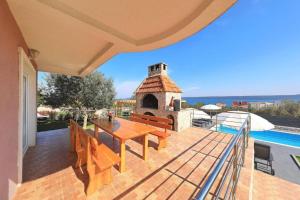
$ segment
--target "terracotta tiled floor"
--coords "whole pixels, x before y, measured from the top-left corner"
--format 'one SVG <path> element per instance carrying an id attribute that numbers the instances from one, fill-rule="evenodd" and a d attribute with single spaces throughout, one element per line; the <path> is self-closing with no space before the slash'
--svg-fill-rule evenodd
<path id="1" fill-rule="evenodd" d="M 173 133 L 169 138 L 168 147 L 162 150 L 158 151 L 154 148 L 157 142 L 156 138 L 151 136 L 149 143 L 149 160 L 145 161 L 141 159 L 142 151 L 142 146 L 133 140 L 126 143 L 126 163 L 127 171 L 121 174 L 117 169 L 113 168 L 113 182 L 100 189 L 92 195 L 87 198 L 84 192 L 88 178 L 85 169 L 82 170 L 73 168 L 76 158 L 75 154 L 69 152 L 69 137 L 67 129 L 39 133 L 37 137 L 37 145 L 29 149 L 25 156 L 24 161 L 23 178 L 24 182 L 18 190 L 14 200 L 20 199 L 24 200 L 29 199 L 109 199 L 188 199 L 195 196 L 209 174 L 213 166 L 231 138 L 231 135 L 221 134 L 198 128 L 191 128 L 179 133 Z M 242 200 L 248 198 L 249 189 L 247 185 L 250 181 L 251 175 L 243 168 L 241 178 L 242 188 L 238 188 L 238 193 Z M 101 140 L 111 147 L 111 139 L 108 135 L 103 134 Z"/>
<path id="2" fill-rule="evenodd" d="M 255 170 L 254 173 L 254 182 L 253 199 L 256 200 L 264 199 L 265 200 L 296 200 L 300 199 L 299 195 L 300 193 L 300 185 L 295 184 L 279 178 Z"/>

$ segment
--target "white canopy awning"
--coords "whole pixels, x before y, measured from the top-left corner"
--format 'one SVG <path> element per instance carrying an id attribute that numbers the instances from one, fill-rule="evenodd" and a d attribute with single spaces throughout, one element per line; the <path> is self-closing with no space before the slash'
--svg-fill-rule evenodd
<path id="1" fill-rule="evenodd" d="M 186 1 L 178 0 L 149 1 L 133 0 L 93 0 L 89 1 L 75 0 L 7 0 L 10 8 L 29 48 L 37 49 L 41 54 L 35 59 L 38 66 L 38 70 L 43 71 L 73 75 L 83 76 L 90 73 L 113 56 L 122 52 L 132 52 L 150 50 L 163 47 L 179 41 L 201 30 L 221 15 L 234 4 L 237 0 L 190 0 Z"/>
<path id="2" fill-rule="evenodd" d="M 203 111 L 196 109 L 192 108 L 194 109 L 191 109 L 191 114 L 193 119 L 211 119 L 211 118 L 208 114 Z"/>
<path id="3" fill-rule="evenodd" d="M 231 111 L 227 112 L 224 112 L 213 116 L 213 120 L 216 120 L 217 118 L 218 123 L 237 129 L 239 128 L 247 117 L 248 112 L 238 111 Z M 251 124 L 251 131 L 257 131 L 270 130 L 275 128 L 275 126 L 267 120 L 255 114 L 251 113 L 250 112 Z"/>
<path id="4" fill-rule="evenodd" d="M 202 105 L 201 109 L 206 110 L 212 111 L 219 110 L 222 108 L 218 106 L 213 104 L 208 104 L 203 106 Z"/>

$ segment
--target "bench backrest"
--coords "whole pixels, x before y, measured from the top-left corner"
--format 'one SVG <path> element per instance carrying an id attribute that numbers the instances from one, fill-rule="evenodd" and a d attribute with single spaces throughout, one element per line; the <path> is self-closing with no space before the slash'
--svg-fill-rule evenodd
<path id="1" fill-rule="evenodd" d="M 86 157 L 86 161 L 87 167 L 89 170 L 93 163 L 94 163 L 92 158 L 95 157 L 93 158 L 97 157 L 97 147 L 98 143 L 97 139 L 90 134 L 80 126 L 78 124 L 78 129 L 76 137 L 76 151 L 83 151 L 84 157 Z"/>
<path id="2" fill-rule="evenodd" d="M 78 129 L 76 137 L 76 146 L 75 144 L 76 148 L 76 151 L 82 150 L 86 151 L 87 147 L 88 139 L 89 135 L 86 133 L 82 127 L 78 125 Z"/>
<path id="3" fill-rule="evenodd" d="M 89 136 L 88 138 L 87 155 L 87 168 L 89 169 L 94 163 L 94 161 L 93 160 L 97 158 L 97 149 L 98 143 L 96 138 Z"/>
<path id="4" fill-rule="evenodd" d="M 98 151 L 99 144 L 97 139 L 91 134 L 86 130 L 85 130 L 80 126 L 78 124 L 78 129 L 76 139 L 76 150 L 79 151 L 79 150 L 84 152 L 83 153 L 86 158 L 87 170 L 91 169 L 97 159 L 101 155 L 97 155 L 100 153 L 101 154 L 107 154 L 107 152 Z M 112 158 L 108 158 L 112 160 L 114 159 Z M 100 144 L 103 145 L 105 144 Z"/>
<path id="5" fill-rule="evenodd" d="M 76 135 L 77 135 L 78 127 L 79 126 L 74 120 L 70 119 L 70 145 L 71 151 L 75 151 Z"/>
<path id="6" fill-rule="evenodd" d="M 97 152 L 98 143 L 97 139 L 93 137 L 89 137 L 89 142 L 90 148 L 89 148 L 91 155 L 92 155 L 96 157 L 98 157 Z"/>
<path id="7" fill-rule="evenodd" d="M 151 125 L 157 127 L 165 129 L 166 132 L 166 129 L 171 129 L 172 127 L 172 125 L 170 125 L 172 122 L 172 120 L 167 118 L 158 117 L 154 116 L 144 115 L 133 113 L 132 113 L 129 120 Z"/>

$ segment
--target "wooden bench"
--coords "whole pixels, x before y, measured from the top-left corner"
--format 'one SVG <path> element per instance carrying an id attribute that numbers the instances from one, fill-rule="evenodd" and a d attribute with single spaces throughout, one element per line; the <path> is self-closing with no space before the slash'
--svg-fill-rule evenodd
<path id="1" fill-rule="evenodd" d="M 173 122 L 172 121 L 171 119 L 153 116 L 137 114 L 136 113 L 132 113 L 129 119 L 132 121 L 138 122 L 153 126 L 164 129 L 164 131 L 157 130 L 149 133 L 158 137 L 158 145 L 157 149 L 160 150 L 161 148 L 165 148 L 167 145 L 167 137 L 170 136 L 170 135 L 167 130 L 172 128 L 172 125 L 169 125 Z"/>
<path id="2" fill-rule="evenodd" d="M 120 162 L 119 156 L 103 143 L 99 144 L 97 139 L 93 135 L 95 131 L 89 130 L 85 130 L 78 125 L 78 129 L 76 137 L 76 143 L 77 161 L 75 167 L 80 167 L 86 164 L 89 178 L 88 186 L 86 190 L 86 194 L 89 195 L 96 191 L 98 189 L 105 184 L 111 183 L 112 179 L 111 171 L 112 167 Z"/>

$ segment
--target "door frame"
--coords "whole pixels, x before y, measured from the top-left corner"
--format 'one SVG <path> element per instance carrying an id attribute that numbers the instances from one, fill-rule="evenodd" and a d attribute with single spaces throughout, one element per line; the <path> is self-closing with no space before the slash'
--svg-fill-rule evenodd
<path id="1" fill-rule="evenodd" d="M 23 73 L 22 79 L 22 96 L 21 94 L 22 102 L 22 122 L 21 126 L 22 128 L 22 137 L 21 135 L 22 143 L 22 156 L 24 157 L 25 154 L 28 148 L 29 144 L 29 127 L 28 112 L 29 108 L 28 104 L 29 99 L 28 95 L 29 91 L 29 78 L 28 74 Z M 25 95 L 24 90 L 23 91 L 24 87 L 26 91 L 26 110 L 27 112 L 25 113 L 27 121 L 26 124 L 27 133 L 26 134 L 26 143 L 27 143 L 25 148 L 24 150 L 23 143 L 23 137 L 24 119 L 23 120 L 24 112 L 24 97 L 23 95 Z M 24 77 L 26 80 L 26 89 L 24 86 Z"/>
<path id="2" fill-rule="evenodd" d="M 27 106 L 30 103 L 28 99 L 30 94 L 29 88 L 30 86 L 30 78 L 28 74 L 24 73 L 24 68 L 27 67 L 27 69 L 36 74 L 36 70 L 32 64 L 29 58 L 22 47 L 18 47 L 19 61 L 19 99 L 18 120 L 18 156 L 17 160 L 18 176 L 18 184 L 19 186 L 22 182 L 22 175 L 23 159 L 23 155 L 24 157 L 26 150 L 24 153 L 23 150 L 23 137 L 22 139 L 23 133 L 23 77 L 27 75 Z M 29 135 L 30 133 L 28 131 L 27 136 L 27 140 L 29 139 Z M 35 117 L 36 119 L 36 116 L 32 116 L 30 117 Z M 28 143 L 27 141 L 28 145 L 29 147 L 29 141 Z M 29 115 L 27 118 L 28 119 Z"/>

